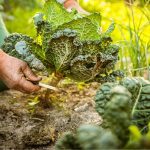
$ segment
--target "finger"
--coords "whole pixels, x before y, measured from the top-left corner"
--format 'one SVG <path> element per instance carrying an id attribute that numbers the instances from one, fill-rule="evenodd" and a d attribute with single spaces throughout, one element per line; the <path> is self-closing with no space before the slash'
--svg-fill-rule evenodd
<path id="1" fill-rule="evenodd" d="M 36 76 L 38 75 L 35 75 L 31 69 L 27 66 L 23 71 L 24 74 L 27 79 L 28 77 L 28 80 L 35 81 L 39 81 L 43 78 Z"/>
<path id="2" fill-rule="evenodd" d="M 23 76 L 19 83 L 17 88 L 19 91 L 23 91 L 27 93 L 30 93 L 35 92 L 39 90 L 40 90 L 40 86 L 36 85 L 35 85 L 31 82 L 26 80 L 25 76 L 24 78 Z"/>

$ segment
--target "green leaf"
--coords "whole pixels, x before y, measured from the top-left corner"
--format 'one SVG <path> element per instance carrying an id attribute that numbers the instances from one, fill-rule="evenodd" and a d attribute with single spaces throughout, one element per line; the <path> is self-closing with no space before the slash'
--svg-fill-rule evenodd
<path id="1" fill-rule="evenodd" d="M 105 33 L 103 33 L 104 38 L 105 37 L 109 37 L 114 30 L 115 28 L 115 22 L 113 21 L 108 28 Z"/>
<path id="2" fill-rule="evenodd" d="M 136 125 L 142 130 L 144 131 L 147 130 L 147 125 L 150 120 L 150 90 L 146 90 L 149 89 L 150 89 L 150 82 L 146 80 L 142 79 L 144 78 L 140 78 L 136 77 L 138 78 L 126 78 L 120 83 L 127 88 L 132 95 L 132 108 L 131 112 L 132 118 L 132 122 Z"/>
<path id="3" fill-rule="evenodd" d="M 98 13 L 94 13 L 86 17 L 90 19 L 93 24 L 97 26 L 97 28 L 100 28 L 101 22 L 101 15 Z"/>
<path id="4" fill-rule="evenodd" d="M 142 135 L 140 132 L 140 131 L 137 126 L 133 125 L 132 124 L 129 128 L 131 136 L 130 134 L 130 138 L 132 138 L 130 140 L 134 141 L 132 142 L 137 142 L 141 139 Z"/>
<path id="5" fill-rule="evenodd" d="M 52 26 L 53 31 L 55 29 L 59 26 L 65 23 L 69 22 L 75 18 L 76 14 L 76 12 L 74 11 L 70 12 L 72 13 L 67 12 L 65 8 L 63 7 L 62 6 L 62 5 L 55 0 L 47 0 L 45 3 L 43 10 L 43 12 L 45 16 L 46 21 L 48 21 Z"/>
<path id="6" fill-rule="evenodd" d="M 73 30 L 75 30 L 76 31 L 78 36 L 81 41 L 90 41 L 99 40 L 100 38 L 99 29 L 97 25 L 96 23 L 96 25 L 92 23 L 91 19 L 85 17 L 83 18 L 78 18 L 77 20 L 73 20 L 68 23 L 64 24 L 57 29 L 58 30 L 63 30 L 67 28 Z M 93 22 L 95 22 L 94 20 Z M 94 17 L 94 14 L 93 15 Z"/>
<path id="7" fill-rule="evenodd" d="M 76 54 L 78 50 L 77 49 L 77 45 L 75 45 L 73 41 L 75 41 L 76 35 L 76 33 L 74 31 L 70 30 L 65 30 L 63 31 L 59 31 L 54 34 L 52 38 L 49 42 L 49 48 L 46 53 L 46 58 L 49 63 L 54 65 L 56 71 L 65 71 L 69 67 L 71 59 L 73 59 L 74 55 Z"/>
<path id="8" fill-rule="evenodd" d="M 36 43 L 33 38 L 30 37 L 22 34 L 16 33 L 12 34 L 10 34 L 6 39 L 5 37 L 5 42 L 1 47 L 6 53 L 14 57 L 16 57 L 28 63 L 30 67 L 38 69 L 39 68 L 40 70 L 44 67 L 41 61 L 43 62 L 45 59 L 44 52 L 42 50 L 41 46 Z M 39 59 L 41 60 L 38 60 Z"/>
<path id="9" fill-rule="evenodd" d="M 71 13 L 67 12 L 62 6 L 62 5 L 55 0 L 47 0 L 44 6 L 43 12 L 45 16 L 46 21 L 48 21 L 51 25 L 53 30 L 57 29 L 57 31 L 59 30 L 63 30 L 67 28 L 74 30 L 79 34 L 80 40 L 96 40 L 100 39 L 99 30 L 101 18 L 100 14 L 96 13 L 90 15 L 86 17 L 78 17 L 78 15 L 76 11 L 72 11 Z"/>
<path id="10" fill-rule="evenodd" d="M 128 115 L 132 116 L 131 120 L 131 124 L 137 125 L 141 130 L 142 131 L 146 131 L 148 127 L 147 126 L 147 125 L 150 120 L 150 89 L 150 82 L 139 77 L 136 78 L 125 78 L 119 83 L 107 83 L 102 85 L 98 91 L 95 98 L 96 104 L 96 108 L 98 112 L 103 117 L 106 110 L 106 106 L 108 102 L 112 100 L 111 98 L 112 90 L 118 85 L 120 85 L 124 87 L 130 92 L 132 96 L 130 102 L 132 103 L 127 106 L 130 107 L 130 112 Z M 122 124 L 124 121 L 125 120 L 122 120 Z M 128 113 L 127 111 L 126 113 Z"/>

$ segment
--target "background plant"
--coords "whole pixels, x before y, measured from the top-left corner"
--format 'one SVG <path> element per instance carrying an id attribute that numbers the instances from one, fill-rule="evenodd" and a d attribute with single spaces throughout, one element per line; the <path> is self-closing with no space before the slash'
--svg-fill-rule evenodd
<path id="1" fill-rule="evenodd" d="M 61 149 L 77 149 L 81 150 L 100 149 L 98 150 L 105 149 L 146 149 L 150 148 L 150 127 L 148 123 L 150 120 L 149 116 L 150 112 L 148 108 L 149 104 L 150 96 L 150 91 L 148 90 L 150 86 L 150 82 L 145 80 L 142 78 L 126 78 L 118 83 L 106 83 L 100 86 L 95 97 L 96 109 L 99 114 L 103 118 L 103 122 L 101 126 L 83 125 L 77 129 L 76 133 L 74 134 L 70 132 L 66 133 L 56 144 L 56 149 L 60 150 Z"/>

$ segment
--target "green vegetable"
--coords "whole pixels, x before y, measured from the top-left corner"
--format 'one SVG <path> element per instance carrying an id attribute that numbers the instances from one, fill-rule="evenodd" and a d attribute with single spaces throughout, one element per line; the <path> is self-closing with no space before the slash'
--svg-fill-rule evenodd
<path id="1" fill-rule="evenodd" d="M 109 130 L 104 129 L 100 127 L 92 125 L 82 125 L 82 126 L 78 128 L 75 134 L 73 134 L 70 132 L 64 134 L 57 142 L 55 148 L 56 146 L 56 150 L 64 150 L 68 149 L 73 150 L 79 149 L 77 150 L 89 150 L 93 149 L 100 150 L 108 149 L 106 150 L 119 149 L 150 149 L 150 127 L 149 130 L 146 134 L 141 134 L 140 131 L 137 126 L 132 126 L 134 125 L 129 126 L 129 132 L 124 135 L 122 135 L 123 138 L 123 136 L 127 137 L 128 135 L 128 140 L 121 140 L 118 138 L 117 138 L 115 134 Z M 116 127 L 116 132 L 117 130 L 117 125 Z M 124 129 L 127 130 L 127 128 Z"/>
<path id="2" fill-rule="evenodd" d="M 114 69 L 114 65 L 118 59 L 118 53 L 119 47 L 115 45 L 111 45 L 111 38 L 104 34 L 100 34 L 100 27 L 99 25 L 101 20 L 101 16 L 96 13 L 89 16 L 83 17 L 75 12 L 69 13 L 58 3 L 54 0 L 50 1 L 48 0 L 45 4 L 45 6 L 43 10 L 43 14 L 36 15 L 35 19 L 34 19 L 38 34 L 42 40 L 42 51 L 45 51 L 45 59 L 48 63 L 48 64 L 54 72 L 71 78 L 78 81 L 90 81 L 97 80 L 101 81 L 100 74 L 106 74 L 106 76 L 109 76 L 109 71 Z"/>
<path id="3" fill-rule="evenodd" d="M 123 86 L 127 88 L 132 95 L 132 120 L 133 124 L 137 125 L 142 131 L 147 130 L 147 125 L 150 120 L 150 88 L 150 82 L 146 80 L 142 79 L 144 78 L 140 78 L 136 77 L 138 78 L 125 78 L 121 83 Z"/>
<path id="4" fill-rule="evenodd" d="M 115 87 L 111 89 L 110 100 L 106 105 L 105 107 L 104 118 L 103 116 L 104 121 L 103 123 L 103 127 L 108 128 L 117 136 L 120 141 L 127 141 L 129 137 L 128 136 L 129 130 L 128 132 L 128 128 L 130 125 L 131 117 L 130 113 L 131 115 L 131 95 L 127 89 L 122 86 L 115 86 Z"/>
<path id="5" fill-rule="evenodd" d="M 30 66 L 30 67 L 34 68 L 38 70 L 43 70 L 45 68 L 41 61 L 38 59 L 37 58 L 34 54 L 34 53 L 38 54 L 35 52 L 41 49 L 40 45 L 36 44 L 33 39 L 25 35 L 19 34 L 17 33 L 9 35 L 4 41 L 6 43 L 2 45 L 2 49 L 7 53 L 12 56 L 14 56 L 21 59 L 22 60 L 27 61 Z M 41 55 L 39 55 L 39 58 L 41 58 Z"/>
<path id="6" fill-rule="evenodd" d="M 65 10 L 65 8 L 63 8 L 63 6 L 55 0 L 47 0 L 45 4 L 43 9 L 43 13 L 45 16 L 46 21 L 48 21 L 51 25 L 53 30 L 57 29 L 59 26 L 65 24 L 63 23 L 67 23 L 76 18 L 77 14 L 76 16 L 77 12 L 73 11 L 70 13 Z"/>
<path id="7" fill-rule="evenodd" d="M 101 86 L 96 95 L 96 108 L 98 112 L 103 118 L 103 122 L 102 127 L 91 125 L 84 125 L 78 128 L 75 134 L 69 133 L 64 135 L 56 144 L 56 150 L 67 149 L 74 149 L 85 150 L 96 149 L 100 150 L 107 149 L 150 149 L 150 123 L 148 126 L 148 122 L 150 122 L 150 112 L 147 108 L 149 104 L 150 100 L 150 82 L 145 80 L 142 78 L 126 78 L 118 83 L 106 83 Z M 146 133 L 141 132 L 141 127 L 148 127 Z M 132 124 L 137 124 L 140 128 L 139 128 Z M 140 110 L 136 111 L 139 106 Z"/>
<path id="8" fill-rule="evenodd" d="M 148 131 L 147 133 L 142 135 L 138 127 L 134 125 L 133 125 L 129 127 L 130 133 L 130 138 L 125 147 L 125 149 L 150 149 L 150 122 L 148 125 Z"/>
<path id="9" fill-rule="evenodd" d="M 100 33 L 100 26 L 101 18 L 100 14 L 96 13 L 92 14 L 88 16 L 82 16 L 74 10 L 70 13 L 65 10 L 65 8 L 55 0 L 47 0 L 41 13 L 36 14 L 34 17 L 34 23 L 36 27 L 37 33 L 36 39 L 29 42 L 24 38 L 24 35 L 20 34 L 21 38 L 20 37 L 16 39 L 16 35 L 12 35 L 6 39 L 4 44 L 2 48 L 11 55 L 15 57 L 16 52 L 10 53 L 13 47 L 13 51 L 17 51 L 17 56 L 18 56 L 18 52 L 15 45 L 23 40 L 26 44 L 30 53 L 33 53 L 46 67 L 50 71 L 55 73 L 56 77 L 58 75 L 62 77 L 68 77 L 77 81 L 82 81 L 86 82 L 93 81 L 103 82 L 116 80 L 116 77 L 121 75 L 113 70 L 118 58 L 119 46 L 112 44 L 112 40 L 110 36 L 111 33 L 114 29 L 115 26 L 113 22 L 105 33 Z M 26 36 L 27 40 L 31 38 Z M 30 61 L 24 60 L 30 64 Z M 19 58 L 23 59 L 21 55 Z M 10 41 L 13 41 L 12 45 Z M 14 38 L 16 41 L 14 42 Z M 11 47 L 7 45 L 11 45 Z"/>
<path id="10" fill-rule="evenodd" d="M 119 142 L 116 136 L 110 131 L 104 129 L 97 126 L 91 125 L 82 125 L 82 126 L 78 128 L 75 135 L 69 132 L 64 134 L 64 136 L 60 139 L 57 141 L 56 146 L 56 150 L 64 150 L 68 149 L 73 150 L 71 149 L 77 150 L 75 149 L 82 150 L 89 150 L 94 149 L 98 150 L 105 149 L 112 149 L 118 147 Z"/>
<path id="11" fill-rule="evenodd" d="M 106 108 L 107 103 L 111 100 L 110 94 L 111 96 L 111 92 L 115 86 L 120 85 L 121 85 L 127 89 L 131 94 L 131 96 L 132 96 L 130 101 L 131 105 L 130 111 L 131 111 L 132 124 L 134 124 L 138 126 L 142 130 L 146 130 L 147 128 L 147 126 L 146 126 L 150 120 L 150 108 L 149 110 L 150 104 L 150 82 L 145 80 L 142 78 L 126 78 L 118 83 L 106 83 L 101 86 L 97 93 L 95 98 L 96 104 L 96 109 L 99 114 L 104 117 L 104 113 Z M 113 113 L 115 113 L 114 110 Z"/>
<path id="12" fill-rule="evenodd" d="M 100 36 L 99 31 L 98 33 L 99 28 L 97 28 L 97 25 L 92 23 L 92 22 L 89 18 L 83 17 L 84 18 L 79 18 L 75 20 L 72 20 L 71 22 L 64 24 L 58 28 L 58 30 L 69 29 L 74 30 L 76 31 L 79 38 L 80 41 L 81 39 L 81 43 L 83 41 L 89 41 L 100 40 Z M 94 15 L 93 16 L 94 18 Z"/>

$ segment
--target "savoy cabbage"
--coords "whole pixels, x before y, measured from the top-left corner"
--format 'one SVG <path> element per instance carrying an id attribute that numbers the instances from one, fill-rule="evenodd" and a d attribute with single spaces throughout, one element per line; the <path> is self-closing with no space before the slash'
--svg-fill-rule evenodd
<path id="1" fill-rule="evenodd" d="M 79 81 L 94 81 L 103 82 L 115 80 L 116 76 L 120 76 L 121 75 L 119 71 L 115 71 L 113 72 L 115 64 L 118 59 L 119 46 L 112 44 L 111 33 L 114 29 L 115 25 L 114 23 L 111 24 L 107 31 L 102 33 L 100 29 L 101 15 L 97 13 L 90 14 L 89 16 L 81 16 L 76 10 L 72 10 L 72 12 L 67 12 L 63 6 L 55 0 L 47 0 L 41 12 L 36 14 L 34 17 L 34 22 L 37 32 L 36 38 L 34 39 L 25 35 L 19 34 L 13 34 L 6 38 L 4 43 L 2 47 L 6 52 L 13 56 L 17 56 L 22 59 L 29 63 L 32 68 L 33 66 L 31 62 L 37 58 L 39 59 L 39 63 L 43 63 L 46 68 L 52 72 L 57 76 L 66 77 Z M 22 57 L 19 52 L 23 50 L 29 54 Z"/>

